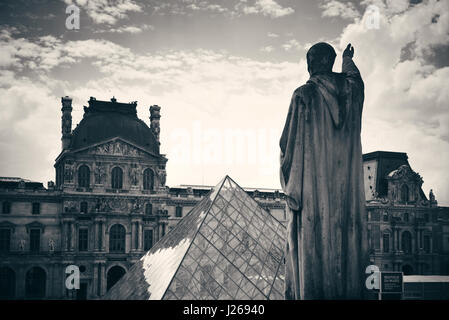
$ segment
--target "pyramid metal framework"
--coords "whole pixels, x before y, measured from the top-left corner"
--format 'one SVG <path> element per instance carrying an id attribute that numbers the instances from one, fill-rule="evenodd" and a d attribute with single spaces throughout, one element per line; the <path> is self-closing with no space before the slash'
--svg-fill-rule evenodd
<path id="1" fill-rule="evenodd" d="M 163 300 L 210 300 L 221 299 L 238 300 L 242 299 L 273 300 L 283 299 L 284 283 L 284 252 L 285 226 L 265 210 L 227 175 L 223 180 L 180 221 L 177 225 L 137 262 L 121 280 L 106 294 L 105 299 Z"/>

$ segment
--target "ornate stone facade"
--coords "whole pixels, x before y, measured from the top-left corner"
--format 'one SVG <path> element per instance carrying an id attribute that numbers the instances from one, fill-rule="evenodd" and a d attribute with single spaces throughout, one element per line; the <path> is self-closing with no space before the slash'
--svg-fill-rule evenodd
<path id="1" fill-rule="evenodd" d="M 421 188 L 423 180 L 419 174 L 413 171 L 408 162 L 406 154 L 390 152 L 374 152 L 364 155 L 365 187 L 367 195 L 368 228 L 370 243 L 371 263 L 377 265 L 382 271 L 402 271 L 406 274 L 439 275 L 449 275 L 449 207 L 438 207 L 433 192 L 427 198 Z"/>
<path id="2" fill-rule="evenodd" d="M 184 185 L 168 188 L 165 184 L 167 159 L 158 152 L 159 145 L 150 128 L 135 116 L 135 104 L 98 101 L 91 97 L 85 118 L 69 136 L 65 135 L 66 146 L 55 161 L 56 183 L 49 182 L 46 189 L 41 183 L 15 178 L 0 178 L 0 298 L 98 299 L 155 243 L 185 216 L 211 189 L 206 186 Z M 371 245 L 371 261 L 383 270 L 401 270 L 415 274 L 449 274 L 449 207 L 438 207 L 433 193 L 427 198 L 421 189 L 422 178 L 409 167 L 406 154 L 386 152 L 375 152 L 364 156 L 365 188 L 367 199 L 368 223 Z M 286 221 L 284 194 L 276 189 L 251 189 L 245 191 L 282 223 Z M 81 285 L 80 290 L 66 290 L 66 268 L 71 265 L 79 266 Z M 101 127 L 109 117 L 118 123 Z M 89 126 L 98 129 L 89 132 Z M 119 126 L 121 118 L 124 125 Z"/>
<path id="3" fill-rule="evenodd" d="M 9 211 L 0 216 L 0 229 L 3 237 L 9 238 L 2 245 L 0 272 L 14 274 L 14 284 L 9 286 L 12 291 L 5 295 L 17 298 L 52 298 L 63 299 L 82 298 L 95 299 L 101 297 L 137 259 L 166 233 L 168 222 L 167 210 L 162 209 L 168 194 L 165 184 L 165 166 L 167 159 L 159 153 L 159 146 L 149 127 L 136 117 L 136 103 L 129 104 L 101 101 L 91 98 L 82 120 L 75 130 L 71 131 L 71 99 L 65 96 L 62 100 L 62 133 L 63 149 L 55 162 L 56 184 L 50 183 L 47 190 L 40 183 L 33 189 L 28 188 L 31 182 L 17 181 L 15 186 L 0 186 L 0 202 L 9 204 Z M 75 291 L 65 289 L 65 268 L 70 265 L 79 266 L 81 274 L 81 288 Z M 109 121 L 115 121 L 113 126 Z"/>

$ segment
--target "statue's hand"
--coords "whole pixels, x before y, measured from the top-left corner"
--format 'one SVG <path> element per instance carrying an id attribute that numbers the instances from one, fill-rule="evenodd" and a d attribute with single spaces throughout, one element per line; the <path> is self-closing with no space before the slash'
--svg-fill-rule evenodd
<path id="1" fill-rule="evenodd" d="M 348 57 L 352 58 L 354 54 L 354 47 L 352 47 L 350 43 L 349 43 L 343 53 L 343 57 L 349 56 Z"/>

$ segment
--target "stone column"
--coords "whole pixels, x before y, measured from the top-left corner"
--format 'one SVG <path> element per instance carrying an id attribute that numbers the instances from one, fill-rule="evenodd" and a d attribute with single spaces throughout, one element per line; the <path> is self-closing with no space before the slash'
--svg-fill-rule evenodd
<path id="1" fill-rule="evenodd" d="M 413 242 L 414 242 L 414 248 L 413 252 L 418 253 L 419 249 L 419 242 L 418 244 L 419 233 L 418 229 L 415 229 L 415 238 Z"/>
<path id="2" fill-rule="evenodd" d="M 16 298 L 19 299 L 23 299 L 25 296 L 25 285 L 26 271 L 27 271 L 24 265 L 19 265 L 16 275 Z"/>
<path id="3" fill-rule="evenodd" d="M 420 232 L 419 241 L 419 248 L 420 250 L 423 246 L 423 230 L 421 229 L 418 231 Z"/>
<path id="4" fill-rule="evenodd" d="M 75 223 L 73 222 L 71 222 L 71 237 L 70 241 L 71 245 L 71 251 L 74 251 L 75 249 L 76 243 L 75 245 L 76 234 L 76 230 Z"/>
<path id="5" fill-rule="evenodd" d="M 95 221 L 94 226 L 94 251 L 99 251 L 99 225 L 98 221 Z"/>
<path id="6" fill-rule="evenodd" d="M 61 122 L 61 131 L 62 135 L 61 139 L 62 143 L 62 150 L 66 149 L 69 147 L 71 138 L 72 126 L 72 118 L 71 114 L 72 110 L 72 100 L 70 97 L 66 96 L 61 98 L 62 107 L 61 109 L 62 113 Z"/>
<path id="7" fill-rule="evenodd" d="M 391 244 L 392 252 L 393 254 L 396 250 L 395 249 L 396 244 L 395 237 L 395 230 L 393 227 L 392 229 L 391 239 L 392 243 Z"/>
<path id="8" fill-rule="evenodd" d="M 101 289 L 100 296 L 103 296 L 106 292 L 107 285 L 107 281 L 105 271 L 105 263 L 100 263 L 101 270 L 100 268 L 101 280 L 100 287 Z"/>
<path id="9" fill-rule="evenodd" d="M 67 251 L 71 251 L 71 242 L 72 234 L 71 223 L 69 220 L 67 223 L 67 236 L 66 240 L 67 244 Z"/>
<path id="10" fill-rule="evenodd" d="M 60 288 L 61 292 L 61 295 L 62 299 L 66 299 L 66 285 L 65 283 L 67 275 L 65 272 L 65 267 L 66 269 L 67 265 L 66 263 L 62 263 L 60 264 L 60 268 L 62 271 L 62 279 L 61 284 L 62 284 Z"/>
<path id="11" fill-rule="evenodd" d="M 400 230 L 398 229 L 396 230 L 397 244 L 397 251 L 399 251 L 403 248 L 401 248 L 400 239 Z"/>
<path id="12" fill-rule="evenodd" d="M 100 223 L 100 227 L 101 243 L 101 251 L 105 251 L 106 250 L 105 247 L 105 226 L 103 221 L 101 222 Z"/>
<path id="13" fill-rule="evenodd" d="M 99 291 L 98 289 L 99 285 L 98 280 L 99 282 L 98 273 L 98 265 L 97 263 L 93 263 L 93 269 L 92 286 L 92 295 L 97 296 L 99 296 Z"/>
<path id="14" fill-rule="evenodd" d="M 136 245 L 135 239 L 137 232 L 136 227 L 136 223 L 133 221 L 131 224 L 131 241 L 130 250 L 132 251 L 136 249 L 135 243 Z"/>
<path id="15" fill-rule="evenodd" d="M 142 223 L 139 223 L 138 221 L 138 249 L 140 252 L 143 248 L 143 227 Z"/>
<path id="16" fill-rule="evenodd" d="M 134 230 L 135 232 L 133 240 L 134 244 L 134 249 L 137 250 L 138 250 L 139 244 L 138 246 L 139 235 L 138 222 L 136 222 L 138 221 L 134 222 Z"/>
<path id="17" fill-rule="evenodd" d="M 63 221 L 62 230 L 62 234 L 61 241 L 62 251 L 67 251 L 68 249 L 68 245 L 67 241 L 68 237 L 68 231 L 67 222 L 65 221 Z"/>

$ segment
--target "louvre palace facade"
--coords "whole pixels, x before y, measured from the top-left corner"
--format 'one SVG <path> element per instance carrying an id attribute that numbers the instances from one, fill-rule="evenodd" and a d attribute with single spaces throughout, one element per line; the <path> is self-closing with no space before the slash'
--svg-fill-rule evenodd
<path id="1" fill-rule="evenodd" d="M 137 103 L 119 103 L 114 98 L 109 101 L 101 101 L 91 97 L 79 124 L 72 130 L 72 99 L 63 96 L 61 112 L 62 144 L 61 152 L 55 160 L 55 182 L 51 181 L 44 187 L 43 183 L 12 177 L 0 177 L 0 299 L 100 299 L 151 248 L 175 226 L 192 208 L 206 197 L 212 187 L 194 185 L 166 186 L 166 156 L 160 153 L 160 107 L 156 105 L 149 107 L 149 126 L 137 116 Z M 421 188 L 423 179 L 411 169 L 405 153 L 379 151 L 364 155 L 365 191 L 367 199 L 368 225 L 371 261 L 383 270 L 403 271 L 407 274 L 449 274 L 449 208 L 438 206 L 433 193 L 426 197 Z M 274 189 L 244 188 L 245 192 L 274 217 L 285 225 L 287 219 L 283 192 Z M 80 273 L 80 287 L 77 291 L 66 288 L 66 267 L 72 265 L 78 266 Z"/>

